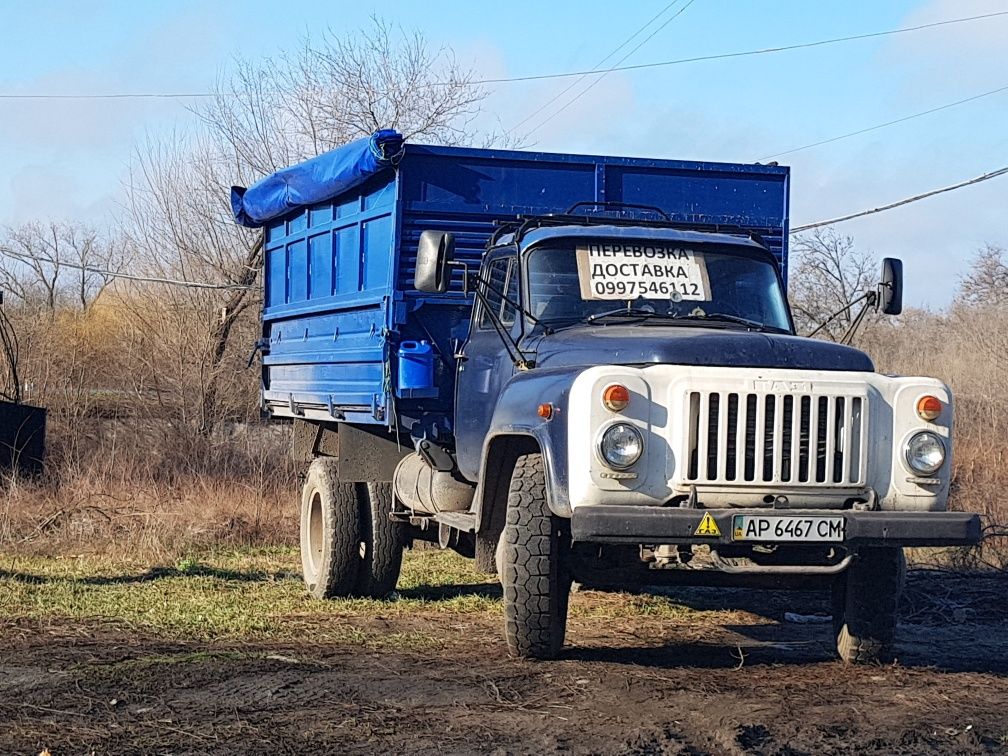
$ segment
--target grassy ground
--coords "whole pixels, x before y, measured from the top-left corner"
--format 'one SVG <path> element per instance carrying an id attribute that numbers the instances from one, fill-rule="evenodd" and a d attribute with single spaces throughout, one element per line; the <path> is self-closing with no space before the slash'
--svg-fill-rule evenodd
<path id="1" fill-rule="evenodd" d="M 164 636 L 206 639 L 297 639 L 308 629 L 321 641 L 426 645 L 440 642 L 424 633 L 421 623 L 406 638 L 402 634 L 372 633 L 360 627 L 361 619 L 410 617 L 416 619 L 433 614 L 457 615 L 461 623 L 477 614 L 483 619 L 500 615 L 500 590 L 495 578 L 474 571 L 472 562 L 447 551 L 407 552 L 396 595 L 389 601 L 362 600 L 314 601 L 307 596 L 300 575 L 299 557 L 295 549 L 276 548 L 208 552 L 185 557 L 169 567 L 89 556 L 49 558 L 0 554 L 0 603 L 7 618 L 39 621 L 72 619 L 121 624 Z M 681 618 L 696 611 L 665 597 L 596 594 L 591 602 L 572 602 L 571 617 L 598 619 L 632 617 Z"/>

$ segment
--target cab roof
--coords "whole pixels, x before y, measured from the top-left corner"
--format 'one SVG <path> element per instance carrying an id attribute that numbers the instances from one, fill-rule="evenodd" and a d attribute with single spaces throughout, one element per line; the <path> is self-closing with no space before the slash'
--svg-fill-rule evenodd
<path id="1" fill-rule="evenodd" d="M 717 244 L 752 250 L 773 257 L 769 249 L 758 241 L 747 235 L 673 228 L 664 228 L 657 226 L 638 226 L 599 224 L 573 224 L 544 226 L 530 230 L 520 236 L 519 244 L 522 251 L 552 239 L 581 239 L 596 238 L 659 241 L 686 244 Z M 513 244 L 517 232 L 506 232 L 498 236 L 496 245 Z"/>

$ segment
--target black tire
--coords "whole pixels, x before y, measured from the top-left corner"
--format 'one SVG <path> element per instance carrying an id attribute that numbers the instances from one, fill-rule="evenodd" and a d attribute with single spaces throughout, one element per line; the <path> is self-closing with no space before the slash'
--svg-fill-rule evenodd
<path id="1" fill-rule="evenodd" d="M 898 547 L 862 548 L 849 568 L 834 581 L 832 592 L 834 636 L 838 655 L 845 662 L 854 664 L 887 661 L 891 659 L 896 626 L 899 600 L 905 580 L 906 566 L 903 550 Z"/>
<path id="2" fill-rule="evenodd" d="M 496 552 L 498 543 L 498 539 L 494 538 L 493 539 L 477 534 L 475 540 L 475 565 L 478 570 L 489 575 L 495 575 L 498 573 L 496 560 Z"/>
<path id="3" fill-rule="evenodd" d="M 310 465 L 302 493 L 300 539 L 303 574 L 308 591 L 313 597 L 321 599 L 352 596 L 357 582 L 359 569 L 361 536 L 360 532 L 357 497 L 353 484 L 338 481 L 335 461 L 317 458 Z"/>
<path id="4" fill-rule="evenodd" d="M 360 519 L 360 541 L 358 550 L 360 562 L 354 594 L 361 597 L 384 598 L 394 590 L 400 574 L 404 542 L 404 530 L 402 524 L 391 520 L 389 516 L 394 507 L 394 496 L 391 483 L 355 483 Z"/>
<path id="5" fill-rule="evenodd" d="M 547 503 L 543 460 L 540 454 L 527 454 L 519 457 L 514 465 L 508 493 L 506 522 L 502 535 L 501 581 L 503 586 L 506 638 L 510 654 L 523 658 L 550 659 L 556 657 L 562 647 L 565 634 L 571 579 L 568 567 L 570 542 L 567 521 L 552 515 Z"/>

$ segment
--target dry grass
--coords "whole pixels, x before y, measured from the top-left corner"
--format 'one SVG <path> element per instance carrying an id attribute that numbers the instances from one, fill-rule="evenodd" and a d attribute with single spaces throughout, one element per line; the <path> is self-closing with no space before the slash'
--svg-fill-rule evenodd
<path id="1" fill-rule="evenodd" d="M 7 548 L 26 554 L 106 554 L 114 556 L 143 555 L 152 559 L 168 559 L 188 551 L 218 545 L 284 545 L 295 541 L 297 524 L 293 490 L 282 481 L 259 488 L 252 485 L 200 479 L 181 480 L 171 485 L 138 482 L 114 484 L 84 478 L 56 487 L 20 481 L 9 487 L 0 503 L 0 542 Z"/>
<path id="2" fill-rule="evenodd" d="M 256 401 L 258 372 L 243 368 L 255 318 L 250 312 L 216 372 L 207 371 L 208 330 L 215 324 L 213 311 L 202 312 L 198 303 L 177 302 L 157 292 L 109 292 L 85 311 L 25 312 L 13 314 L 21 345 L 20 373 L 25 401 L 48 408 L 47 457 L 44 475 L 36 481 L 7 477 L 0 480 L 0 546 L 23 554 L 102 553 L 117 556 L 144 554 L 160 560 L 212 545 L 288 545 L 296 539 L 298 484 L 289 453 L 287 427 L 260 423 Z"/>
<path id="3" fill-rule="evenodd" d="M 141 436 L 124 422 L 95 421 L 83 454 L 68 452 L 57 434 L 45 476 L 37 481 L 8 476 L 0 487 L 0 547 L 24 554 L 105 554 L 109 556 L 169 560 L 193 550 L 217 546 L 288 545 L 296 542 L 299 487 L 288 449 L 286 427 L 238 426 L 209 438 L 196 436 L 173 439 L 165 434 Z M 59 435 L 61 418 L 56 417 L 56 431 Z"/>
<path id="4" fill-rule="evenodd" d="M 880 322 L 866 333 L 861 345 L 873 356 L 880 372 L 937 377 L 950 385 L 956 404 L 953 481 L 949 508 L 980 513 L 991 535 L 979 548 L 948 551 L 948 558 L 958 566 L 1005 568 L 1008 564 L 1008 539 L 993 535 L 1008 527 L 1008 312 L 1001 308 L 956 306 L 947 312 L 909 311 L 899 318 Z"/>
<path id="5" fill-rule="evenodd" d="M 950 507 L 959 510 L 980 513 L 984 520 L 986 534 L 983 542 L 977 547 L 953 551 L 949 556 L 954 565 L 970 568 L 983 567 L 999 569 L 1008 569 L 1008 485 L 1008 441 L 1002 439 L 1000 443 L 985 445 L 968 442 L 957 447 Z"/>

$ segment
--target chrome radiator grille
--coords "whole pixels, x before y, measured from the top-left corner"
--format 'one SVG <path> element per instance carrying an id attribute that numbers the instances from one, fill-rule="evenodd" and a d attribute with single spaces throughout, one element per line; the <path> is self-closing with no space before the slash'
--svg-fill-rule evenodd
<path id="1" fill-rule="evenodd" d="M 819 395 L 701 391 L 689 391 L 686 395 L 688 427 L 686 436 L 685 477 L 690 482 L 808 485 L 859 486 L 864 485 L 867 450 L 867 398 L 863 395 Z"/>

